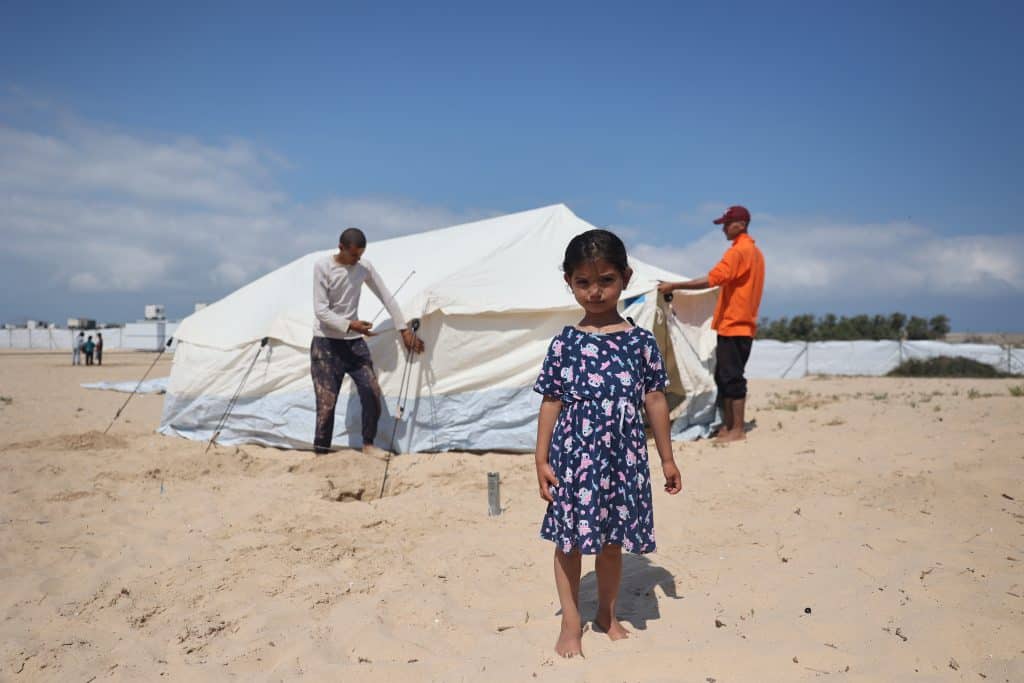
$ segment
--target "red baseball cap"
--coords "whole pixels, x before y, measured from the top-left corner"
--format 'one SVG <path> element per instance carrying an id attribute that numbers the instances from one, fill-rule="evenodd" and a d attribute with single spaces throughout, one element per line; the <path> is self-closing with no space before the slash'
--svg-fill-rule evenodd
<path id="1" fill-rule="evenodd" d="M 750 213 L 744 206 L 730 206 L 721 217 L 712 222 L 719 225 L 739 221 L 750 222 L 751 218 Z"/>

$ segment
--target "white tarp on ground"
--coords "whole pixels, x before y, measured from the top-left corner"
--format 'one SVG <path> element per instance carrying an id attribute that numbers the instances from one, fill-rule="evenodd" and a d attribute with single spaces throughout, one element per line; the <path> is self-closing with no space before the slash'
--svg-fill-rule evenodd
<path id="1" fill-rule="evenodd" d="M 783 342 L 771 340 L 759 340 L 754 343 L 747 369 L 747 378 L 800 378 L 809 374 L 881 376 L 887 374 L 904 360 L 933 358 L 940 356 L 964 357 L 991 365 L 1002 371 L 1024 375 L 1024 349 L 982 344 L 953 344 L 935 341 L 910 341 L 902 342 L 891 340 L 873 341 Z"/>
<path id="2" fill-rule="evenodd" d="M 81 384 L 81 387 L 88 389 L 107 390 L 126 393 L 155 394 L 162 394 L 166 393 L 169 377 L 149 379 L 143 382 L 133 381 L 111 382 L 105 381 Z"/>
<path id="3" fill-rule="evenodd" d="M 405 452 L 474 449 L 533 450 L 540 397 L 531 391 L 551 337 L 580 318 L 579 308 L 561 277 L 560 262 L 570 238 L 594 227 L 559 205 L 369 244 L 366 255 L 393 290 L 409 278 L 395 298 L 407 318 L 420 318 L 427 350 L 412 363 L 406 411 L 397 428 L 396 447 Z M 309 373 L 309 351 L 314 317 L 312 303 L 313 263 L 333 250 L 310 254 L 279 268 L 182 321 L 160 428 L 161 433 L 208 440 L 247 371 L 252 369 L 218 441 L 224 443 L 252 442 L 281 447 L 310 448 L 315 424 L 315 400 Z M 716 296 L 714 291 L 677 295 L 672 304 L 675 315 L 652 292 L 658 279 L 682 279 L 677 275 L 633 259 L 634 277 L 623 299 L 649 295 L 631 304 L 628 312 L 639 324 L 655 331 L 670 370 L 669 396 L 676 438 L 692 438 L 707 432 L 714 415 L 714 386 L 710 367 L 715 338 L 709 327 Z M 378 431 L 378 446 L 390 446 L 405 357 L 390 319 L 375 325 L 379 335 L 368 340 L 384 396 L 384 411 Z M 346 380 L 336 413 L 335 445 L 359 446 L 359 400 Z M 381 306 L 368 290 L 363 291 L 360 318 L 373 321 Z M 269 338 L 268 346 L 260 351 L 260 339 Z"/>

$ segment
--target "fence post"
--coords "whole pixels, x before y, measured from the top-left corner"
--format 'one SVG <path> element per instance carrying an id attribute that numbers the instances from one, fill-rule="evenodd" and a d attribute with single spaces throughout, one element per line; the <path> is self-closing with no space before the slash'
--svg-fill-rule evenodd
<path id="1" fill-rule="evenodd" d="M 805 341 L 805 349 L 804 353 L 805 361 L 805 378 L 809 373 L 809 341 Z"/>
<path id="2" fill-rule="evenodd" d="M 901 337 L 899 340 L 899 361 L 901 365 L 905 360 L 904 355 L 904 349 L 903 340 Z"/>
<path id="3" fill-rule="evenodd" d="M 1006 368 L 1007 374 L 1011 374 L 1012 372 L 1011 368 L 1012 364 L 1012 352 L 1011 350 L 1012 348 L 1010 344 L 1007 344 L 1006 349 L 1007 359 L 1006 357 L 1007 369 Z"/>

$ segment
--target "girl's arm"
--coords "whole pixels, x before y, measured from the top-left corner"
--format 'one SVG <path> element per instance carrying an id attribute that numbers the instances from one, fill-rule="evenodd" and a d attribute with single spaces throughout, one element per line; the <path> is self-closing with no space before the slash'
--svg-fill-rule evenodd
<path id="1" fill-rule="evenodd" d="M 646 394 L 644 401 L 647 416 L 654 434 L 655 443 L 658 450 L 665 479 L 665 491 L 674 495 L 681 490 L 681 475 L 674 460 L 670 436 L 669 410 L 665 394 L 661 391 L 651 391 Z"/>
<path id="2" fill-rule="evenodd" d="M 549 502 L 554 502 L 549 486 L 558 486 L 557 478 L 549 463 L 549 449 L 553 432 L 562 407 L 562 400 L 544 395 L 539 413 L 535 461 L 539 488 L 541 498 Z"/>

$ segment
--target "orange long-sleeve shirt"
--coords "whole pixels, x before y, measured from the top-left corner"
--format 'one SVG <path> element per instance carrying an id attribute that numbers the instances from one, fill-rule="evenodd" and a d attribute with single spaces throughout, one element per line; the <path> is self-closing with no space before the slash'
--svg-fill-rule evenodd
<path id="1" fill-rule="evenodd" d="M 736 238 L 721 260 L 708 274 L 708 281 L 713 286 L 719 286 L 720 290 L 712 325 L 719 334 L 725 336 L 756 336 L 758 311 L 763 291 L 765 272 L 764 257 L 752 238 L 744 232 Z"/>

